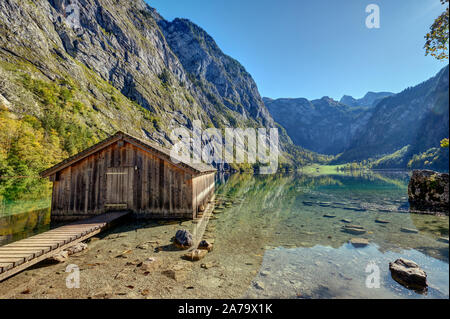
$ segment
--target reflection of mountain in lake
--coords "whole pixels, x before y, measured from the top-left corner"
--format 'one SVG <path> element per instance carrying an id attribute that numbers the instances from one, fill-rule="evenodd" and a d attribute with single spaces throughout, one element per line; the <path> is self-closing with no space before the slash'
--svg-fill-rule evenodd
<path id="1" fill-rule="evenodd" d="M 336 248 L 340 247 L 354 237 L 365 238 L 379 246 L 381 251 L 404 249 L 416 249 L 436 258 L 448 261 L 448 245 L 437 240 L 441 236 L 448 236 L 448 219 L 434 216 L 414 216 L 401 209 L 407 205 L 407 192 L 408 174 L 391 173 L 387 175 L 380 173 L 371 173 L 360 177 L 340 175 L 324 176 L 292 175 L 288 176 L 259 176 L 233 175 L 218 190 L 218 194 L 224 194 L 230 198 L 245 198 L 243 202 L 221 216 L 217 226 L 225 232 L 224 236 L 232 236 L 237 241 L 248 243 L 257 243 L 259 247 L 312 247 L 316 245 L 330 246 Z M 343 228 L 347 223 L 363 228 L 365 232 L 360 235 L 345 232 Z M 419 234 L 402 231 L 402 229 L 417 229 Z"/>
<path id="2" fill-rule="evenodd" d="M 221 176 L 216 196 L 226 206 L 208 226 L 215 240 L 214 254 L 220 257 L 221 266 L 239 281 L 247 284 L 250 288 L 242 293 L 243 297 L 302 298 L 349 298 L 361 296 L 383 298 L 440 298 L 448 296 L 448 244 L 439 241 L 437 237 L 448 235 L 449 219 L 439 217 L 410 215 L 407 210 L 407 187 L 409 176 L 408 172 L 374 173 L 353 172 L 353 174 L 319 175 L 307 175 L 301 174 L 258 176 L 244 175 Z M 435 289 L 426 296 L 417 296 L 397 285 L 386 271 L 389 262 L 400 256 L 417 260 L 428 272 Z M 368 292 L 364 282 L 366 264 L 372 260 L 376 261 L 382 270 L 383 289 L 376 292 Z M 370 244 L 364 248 L 356 248 L 347 242 L 353 238 L 366 238 Z M 347 233 L 346 224 L 363 230 L 361 234 Z"/>

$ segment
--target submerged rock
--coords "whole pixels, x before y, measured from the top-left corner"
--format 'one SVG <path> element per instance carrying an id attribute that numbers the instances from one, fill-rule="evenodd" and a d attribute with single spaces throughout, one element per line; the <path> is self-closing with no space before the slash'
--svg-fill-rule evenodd
<path id="1" fill-rule="evenodd" d="M 419 231 L 415 229 L 405 228 L 401 228 L 401 231 L 407 233 L 411 233 L 415 234 L 419 233 Z"/>
<path id="2" fill-rule="evenodd" d="M 409 201 L 410 205 L 410 209 L 412 212 L 425 213 L 442 213 L 448 216 L 449 206 L 449 173 L 440 173 L 428 170 L 417 170 L 413 172 L 408 188 Z"/>
<path id="3" fill-rule="evenodd" d="M 365 234 L 366 232 L 366 231 L 362 226 L 352 225 L 345 225 L 344 227 L 343 225 L 342 231 L 350 234 L 357 235 Z"/>
<path id="4" fill-rule="evenodd" d="M 174 241 L 174 243 L 177 247 L 182 249 L 186 249 L 190 248 L 193 244 L 193 237 L 191 233 L 187 230 L 178 230 L 176 233 Z"/>
<path id="5" fill-rule="evenodd" d="M 427 275 L 415 262 L 405 259 L 401 258 L 394 261 L 396 262 L 389 263 L 389 270 L 390 268 L 392 278 L 399 283 L 409 289 L 413 289 L 415 290 L 422 291 L 426 289 L 428 285 L 427 282 Z"/>
<path id="6" fill-rule="evenodd" d="M 265 288 L 264 284 L 260 281 L 255 281 L 257 282 L 253 282 L 253 286 L 257 289 L 260 290 L 264 290 Z"/>
<path id="7" fill-rule="evenodd" d="M 368 244 L 369 246 L 369 241 L 367 239 L 361 238 L 353 238 L 349 241 L 355 248 L 359 248 L 366 247 Z"/>

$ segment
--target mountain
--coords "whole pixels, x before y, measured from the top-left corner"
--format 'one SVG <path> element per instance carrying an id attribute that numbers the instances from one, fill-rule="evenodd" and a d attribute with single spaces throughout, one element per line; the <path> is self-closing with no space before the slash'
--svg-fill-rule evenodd
<path id="1" fill-rule="evenodd" d="M 192 129 L 194 120 L 199 120 L 204 128 L 247 127 L 272 127 L 277 125 L 263 103 L 254 80 L 240 63 L 223 53 L 212 38 L 202 29 L 186 19 L 165 20 L 142 0 L 121 1 L 111 0 L 39 0 L 33 1 L 1 0 L 0 8 L 0 173 L 14 175 L 31 174 L 83 149 L 119 130 L 124 131 L 141 138 L 147 138 L 167 147 L 174 143 L 170 136 L 171 129 L 181 125 Z M 280 130 L 282 161 L 293 164 L 317 158 L 314 154 L 293 145 L 284 130 Z M 75 22 L 70 19 L 76 10 Z M 244 141 L 238 141 L 240 148 Z"/>
<path id="2" fill-rule="evenodd" d="M 356 99 L 351 96 L 345 95 L 341 98 L 340 103 L 350 106 L 356 107 L 359 106 L 373 107 L 377 104 L 383 99 L 390 96 L 394 95 L 394 93 L 388 92 L 368 92 L 364 97 L 360 99 Z"/>
<path id="3" fill-rule="evenodd" d="M 388 155 L 396 152 L 409 145 L 409 151 L 405 153 L 405 162 L 410 157 L 427 151 L 432 148 L 438 148 L 442 139 L 448 137 L 449 123 L 449 68 L 447 64 L 437 75 L 415 87 L 411 87 L 396 95 L 386 98 L 379 102 L 366 126 L 356 134 L 347 150 L 339 158 L 340 162 L 356 161 Z"/>
<path id="4" fill-rule="evenodd" d="M 447 65 L 434 77 L 414 87 L 409 88 L 397 94 L 386 92 L 375 93 L 370 91 L 361 99 L 357 100 L 350 96 L 345 96 L 338 102 L 326 97 L 319 100 L 295 99 L 263 99 L 273 118 L 285 128 L 295 144 L 323 154 L 337 155 L 332 163 L 338 164 L 354 162 L 368 161 L 373 168 L 425 168 L 448 169 L 448 150 L 440 149 L 440 141 L 448 136 L 449 124 L 449 109 L 448 94 L 449 68 Z"/>
<path id="5" fill-rule="evenodd" d="M 356 133 L 367 124 L 369 119 L 372 114 L 372 110 L 366 107 L 352 107 L 336 101 L 328 97 L 324 97 L 321 99 L 310 101 L 304 98 L 292 99 L 277 99 L 263 98 L 264 102 L 275 120 L 284 127 L 294 143 L 311 150 L 323 154 L 336 155 L 344 151 L 349 148 Z"/>

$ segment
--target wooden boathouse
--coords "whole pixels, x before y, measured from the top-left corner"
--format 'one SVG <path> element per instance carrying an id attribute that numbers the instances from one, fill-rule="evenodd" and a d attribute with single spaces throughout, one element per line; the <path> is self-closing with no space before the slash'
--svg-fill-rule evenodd
<path id="1" fill-rule="evenodd" d="M 53 221 L 75 221 L 95 216 L 112 211 L 131 211 L 136 218 L 163 219 L 190 219 L 197 218 L 198 213 L 202 211 L 213 195 L 215 190 L 215 168 L 206 164 L 190 164 L 171 160 L 170 151 L 149 141 L 145 141 L 122 132 L 118 132 L 112 136 L 68 159 L 41 173 L 41 177 L 48 177 L 53 184 L 51 215 Z"/>

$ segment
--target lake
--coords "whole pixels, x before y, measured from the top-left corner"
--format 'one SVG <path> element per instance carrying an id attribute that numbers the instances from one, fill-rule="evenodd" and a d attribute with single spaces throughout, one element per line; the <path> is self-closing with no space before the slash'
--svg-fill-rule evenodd
<path id="1" fill-rule="evenodd" d="M 205 238 L 214 241 L 214 250 L 205 260 L 221 264 L 208 270 L 207 275 L 196 271 L 193 275 L 193 282 L 201 283 L 205 289 L 185 291 L 180 286 L 180 293 L 189 298 L 204 297 L 202 293 L 210 288 L 215 297 L 262 298 L 449 298 L 449 286 L 448 245 L 441 237 L 448 237 L 449 217 L 408 214 L 407 186 L 410 176 L 408 172 L 356 172 L 324 175 L 294 173 L 263 176 L 240 174 L 218 176 L 216 196 L 217 209 L 205 232 Z M 0 245 L 47 230 L 50 226 L 50 208 L 40 207 L 26 212 L 4 216 L 0 215 Z M 406 289 L 390 278 L 389 263 L 401 257 L 416 261 L 427 273 L 430 286 L 427 293 L 423 294 Z M 168 239 L 181 225 L 160 225 L 155 223 L 152 227 L 135 231 L 125 225 L 118 227 L 114 232 L 127 229 L 137 243 L 148 239 L 152 232 Z M 370 242 L 367 246 L 357 248 L 348 242 L 354 238 L 365 238 Z M 366 281 L 379 283 L 379 288 L 367 288 Z M 355 227 L 361 231 L 360 235 L 350 230 Z M 36 201 L 42 204 L 45 196 Z M 176 252 L 167 252 L 167 257 L 172 255 Z M 103 247 L 100 241 L 97 248 Z"/>
<path id="2" fill-rule="evenodd" d="M 244 297 L 257 298 L 449 298 L 449 287 L 448 244 L 440 241 L 439 237 L 448 237 L 449 217 L 408 214 L 407 186 L 410 176 L 407 172 L 378 173 L 370 172 L 351 175 L 308 175 L 254 176 L 236 175 L 223 178 L 217 193 L 224 201 L 239 199 L 237 203 L 225 211 L 215 223 L 215 248 L 231 255 L 240 248 L 249 254 L 261 251 L 262 259 L 258 272 Z M 389 263 L 401 257 L 416 261 L 427 273 L 430 287 L 426 296 L 404 288 L 390 278 Z M 373 271 L 374 264 L 378 267 L 380 275 L 380 289 L 370 289 L 366 287 L 366 279 Z M 360 235 L 348 234 L 343 227 L 350 224 L 361 226 L 366 232 Z M 348 241 L 355 237 L 368 239 L 370 244 L 363 248 L 356 248 Z M 231 256 L 227 258 L 231 268 L 236 259 Z"/>

